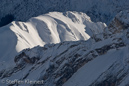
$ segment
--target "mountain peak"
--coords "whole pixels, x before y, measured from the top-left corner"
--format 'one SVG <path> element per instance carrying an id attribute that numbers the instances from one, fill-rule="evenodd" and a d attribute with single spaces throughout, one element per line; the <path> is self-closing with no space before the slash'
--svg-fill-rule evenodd
<path id="1" fill-rule="evenodd" d="M 128 0 L 122 0 L 124 1 L 116 0 L 55 0 L 57 1 L 49 0 L 1 0 L 0 7 L 0 26 L 4 26 L 0 28 L 0 81 L 1 79 L 0 86 L 23 86 L 27 85 L 34 86 L 129 86 L 129 11 L 129 7 Z M 21 20 L 19 21 L 13 21 L 15 20 Z"/>

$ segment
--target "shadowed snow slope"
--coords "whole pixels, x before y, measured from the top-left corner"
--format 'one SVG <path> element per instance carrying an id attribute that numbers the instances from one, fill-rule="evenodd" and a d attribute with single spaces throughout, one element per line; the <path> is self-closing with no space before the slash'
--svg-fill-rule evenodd
<path id="1" fill-rule="evenodd" d="M 92 35 L 102 33 L 104 28 L 106 27 L 106 25 L 100 22 L 96 23 L 92 22 L 89 17 L 85 14 L 84 13 L 70 12 L 61 13 L 57 12 L 52 12 L 50 13 L 29 19 L 27 22 L 22 22 L 14 21 L 10 24 L 1 28 L 0 29 L 0 60 L 2 61 L 6 61 L 6 62 L 11 61 L 11 58 L 16 55 L 16 53 L 26 48 L 31 48 L 38 45 L 43 46 L 48 43 L 57 43 L 65 41 L 73 41 L 84 40 L 88 40 Z M 8 58 L 8 61 L 7 60 Z"/>

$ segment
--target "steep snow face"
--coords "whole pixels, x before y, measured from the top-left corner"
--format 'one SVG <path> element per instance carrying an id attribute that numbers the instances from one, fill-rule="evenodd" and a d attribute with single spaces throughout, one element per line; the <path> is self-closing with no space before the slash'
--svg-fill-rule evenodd
<path id="1" fill-rule="evenodd" d="M 1 28 L 0 29 L 0 59 L 2 62 L 5 61 L 7 62 L 10 61 L 12 62 L 13 58 L 16 54 L 16 53 L 21 51 L 22 50 L 27 48 L 31 48 L 38 45 L 43 46 L 46 44 L 51 43 L 59 43 L 65 41 L 74 41 L 83 40 L 87 40 L 93 35 L 98 34 L 103 32 L 103 29 L 107 26 L 103 23 L 99 22 L 95 23 L 90 20 L 90 16 L 89 18 L 85 13 L 71 12 L 59 13 L 61 12 L 52 12 L 47 14 L 46 14 L 35 17 L 30 19 L 26 22 L 22 22 L 14 21 L 10 24 Z"/>
<path id="2" fill-rule="evenodd" d="M 61 0 L 55 0 L 57 1 L 49 0 L 17 0 L 18 1 L 12 0 L 1 0 L 0 7 L 0 19 L 6 15 L 9 15 L 7 14 L 14 16 L 15 20 L 20 20 L 25 21 L 32 17 L 40 15 L 46 13 L 56 11 L 64 12 L 65 11 L 77 11 L 86 13 L 90 16 L 93 21 L 99 21 L 107 23 L 109 23 L 109 22 L 116 14 L 122 10 L 126 10 L 129 9 L 129 1 L 127 0 L 94 0 Z"/>

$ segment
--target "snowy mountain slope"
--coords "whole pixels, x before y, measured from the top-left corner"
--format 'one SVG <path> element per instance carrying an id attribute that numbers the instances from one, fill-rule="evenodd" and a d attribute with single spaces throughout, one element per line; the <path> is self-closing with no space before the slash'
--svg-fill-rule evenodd
<path id="1" fill-rule="evenodd" d="M 92 61 L 88 63 L 81 68 L 62 86 L 106 86 L 107 83 L 107 86 L 128 86 L 128 81 L 124 81 L 125 79 L 125 78 L 129 77 L 129 66 L 128 62 L 125 61 L 128 59 L 129 59 L 128 56 L 128 48 L 129 47 L 125 48 L 115 51 L 117 50 L 108 51 L 110 52 L 105 55 L 101 55 L 103 56 L 98 57 Z M 121 84 L 123 81 L 124 85 L 121 85 Z"/>
<path id="2" fill-rule="evenodd" d="M 54 45 L 46 45 L 42 48 L 43 47 L 38 47 L 31 49 L 23 50 L 25 51 L 21 52 L 18 56 L 16 56 L 14 60 L 16 64 L 13 68 L 7 70 L 6 68 L 5 72 L 3 68 L 3 71 L 1 73 L 1 78 L 5 80 L 8 79 L 12 79 L 16 78 L 20 80 L 31 79 L 35 80 L 42 79 L 46 82 L 44 86 L 54 86 L 54 82 L 56 86 L 60 86 L 68 79 L 72 76 L 74 72 L 75 72 L 81 67 L 85 64 L 90 61 L 97 57 L 98 56 L 102 54 L 100 52 L 99 54 L 96 48 L 97 47 L 98 47 L 96 43 L 94 46 L 97 46 L 95 47 L 93 47 L 92 43 L 93 45 L 93 40 L 90 40 L 86 42 L 85 41 L 73 42 L 65 42 Z M 114 45 L 113 49 L 116 50 L 116 45 Z M 112 43 L 111 41 L 107 43 L 109 44 Z M 100 46 L 100 50 L 102 46 L 103 48 L 103 45 Z M 32 76 L 32 75 L 36 75 L 37 76 Z M 123 47 L 125 46 L 120 46 Z M 23 83 L 22 86 L 24 85 Z M 67 85 L 70 86 L 72 85 Z M 19 75 L 21 76 L 18 76 Z"/>
<path id="3" fill-rule="evenodd" d="M 87 40 L 93 35 L 98 34 L 103 32 L 103 29 L 107 26 L 103 23 L 99 22 L 95 23 L 91 21 L 89 17 L 84 13 L 72 12 L 67 12 L 63 13 L 57 12 L 52 12 L 47 14 L 46 14 L 35 17 L 30 19 L 26 22 L 13 21 L 13 22 L 6 26 L 0 28 L 0 56 L 1 64 L 5 64 L 9 62 L 13 62 L 13 58 L 16 54 L 24 49 L 29 48 L 31 48 L 38 45 L 43 46 L 46 44 L 53 43 L 59 43 L 65 41 L 74 41 L 83 40 Z"/>
<path id="4" fill-rule="evenodd" d="M 70 41 L 53 44 L 47 44 L 43 47 L 38 46 L 31 49 L 26 49 L 21 52 L 16 56 L 15 56 L 13 60 L 15 65 L 10 68 L 6 69 L 6 68 L 1 69 L 0 74 L 1 81 L 2 80 L 13 80 L 16 78 L 23 81 L 28 80 L 26 79 L 33 80 L 41 80 L 45 81 L 38 86 L 93 86 L 128 86 L 129 84 L 128 79 L 129 81 L 129 53 L 128 55 L 129 49 L 129 28 L 128 24 L 129 20 L 128 19 L 129 11 L 123 11 L 118 14 L 104 31 L 103 33 L 97 34 L 92 35 L 92 37 L 85 41 L 76 41 L 68 42 Z M 25 86 L 24 82 L 18 85 L 19 86 Z M 5 85 L 6 86 L 5 83 L 0 83 L 0 85 L 4 86 Z M 11 83 L 15 86 L 17 86 L 17 84 L 15 83 Z M 33 83 L 34 86 L 37 85 Z M 100 40 L 95 40 L 98 39 Z"/>
<path id="5" fill-rule="evenodd" d="M 0 7 L 0 21 L 3 17 L 4 18 L 2 24 L 1 26 L 5 25 L 7 22 L 4 20 L 11 19 L 8 22 L 12 21 L 13 19 L 19 21 L 19 20 L 26 21 L 30 18 L 33 17 L 46 13 L 56 11 L 60 12 L 69 11 L 74 11 L 83 12 L 87 14 L 91 17 L 92 21 L 99 21 L 104 22 L 108 24 L 112 19 L 118 13 L 122 10 L 126 10 L 129 9 L 129 1 L 127 0 L 121 0 L 123 1 L 117 0 L 80 0 L 82 1 L 74 0 L 55 0 L 57 1 L 49 0 L 16 0 L 1 0 Z M 8 16 L 9 14 L 11 18 L 8 18 Z M 5 23 L 4 25 L 3 23 L 4 21 Z"/>
<path id="6" fill-rule="evenodd" d="M 117 76 L 119 75 L 121 77 L 126 72 L 127 74 L 124 78 L 128 77 L 128 73 L 127 71 L 122 69 L 126 67 L 128 71 L 128 62 L 126 59 L 128 59 L 128 46 L 123 42 L 115 40 L 116 38 L 112 37 L 114 38 L 109 38 L 104 40 L 97 43 L 96 42 L 95 44 L 93 39 L 88 40 L 88 41 L 69 42 L 65 42 L 57 44 L 53 44 L 46 45 L 43 47 L 36 47 L 32 49 L 27 49 L 22 52 L 14 58 L 14 62 L 17 64 L 12 68 L 1 71 L 1 77 L 2 81 L 7 79 L 12 80 L 16 78 L 23 81 L 27 79 L 34 80 L 44 80 L 44 82 L 43 86 L 72 86 L 70 85 L 75 86 L 87 86 L 91 85 L 92 86 L 92 83 L 97 85 L 100 82 L 106 78 L 103 77 L 108 77 L 107 73 L 108 74 L 112 73 L 110 72 L 116 73 L 120 71 L 121 69 L 123 70 L 120 75 L 115 74 Z M 119 64 L 117 70 L 115 68 L 117 63 Z M 24 86 L 25 84 L 24 83 L 19 85 L 20 86 Z M 108 42 L 107 45 L 104 45 L 105 42 Z M 122 37 L 121 35 L 120 38 Z M 95 81 L 98 80 L 100 81 Z"/>
<path id="7" fill-rule="evenodd" d="M 102 52 L 104 52 L 104 55 L 100 56 L 86 64 L 75 73 L 63 86 L 129 86 L 129 53 L 128 55 L 129 49 L 129 30 L 129 26 L 128 24 L 129 20 L 128 15 L 129 17 L 129 12 L 127 9 L 126 11 L 122 11 L 118 14 L 116 16 L 106 29 L 104 32 L 104 36 L 103 37 L 107 39 L 111 39 L 113 38 L 112 42 L 115 41 L 120 42 L 120 44 L 115 47 L 117 47 L 116 50 L 114 49 L 107 52 L 104 51 L 110 50 L 108 49 L 112 47 L 106 47 L 102 49 L 104 49 Z M 123 42 L 126 46 L 122 48 L 118 48 L 118 46 L 124 45 L 121 43 Z M 108 45 L 105 43 L 101 43 L 106 45 Z M 100 51 L 101 53 L 101 49 Z"/>

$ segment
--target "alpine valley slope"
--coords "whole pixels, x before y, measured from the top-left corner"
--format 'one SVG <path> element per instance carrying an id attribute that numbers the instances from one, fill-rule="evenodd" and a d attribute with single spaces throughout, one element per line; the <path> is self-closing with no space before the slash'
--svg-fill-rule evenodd
<path id="1" fill-rule="evenodd" d="M 99 22 L 95 23 L 90 20 L 90 16 L 89 18 L 85 13 L 71 12 L 59 13 L 61 12 L 52 12 L 47 14 L 46 14 L 35 17 L 30 19 L 26 22 L 13 21 L 13 22 L 5 26 L 0 28 L 0 65 L 0 69 L 7 68 L 10 66 L 14 65 L 13 62 L 13 60 L 15 56 L 19 52 L 27 48 L 31 48 L 38 45 L 43 46 L 46 44 L 53 43 L 59 43 L 65 41 L 73 41 L 84 40 L 88 40 L 92 35 L 102 33 L 104 28 L 107 26 L 103 23 Z M 7 65 L 7 63 L 12 63 L 9 65 Z"/>
<path id="2" fill-rule="evenodd" d="M 129 52 L 129 11 L 121 11 L 112 21 L 109 25 L 109 26 L 104 29 L 103 33 L 96 34 L 92 35 L 91 36 L 88 40 L 84 41 L 83 40 L 79 41 L 63 42 L 55 44 L 47 44 L 43 47 L 38 46 L 31 49 L 26 49 L 21 52 L 16 56 L 14 58 L 15 65 L 8 69 L 4 68 L 0 70 L 0 76 L 1 80 L 13 80 L 16 78 L 19 80 L 23 80 L 23 81 L 28 79 L 31 80 L 43 80 L 44 82 L 43 84 L 37 85 L 34 83 L 31 84 L 31 86 L 129 86 Z M 12 83 L 12 85 L 17 86 L 25 86 L 25 83 L 17 84 L 16 83 Z M 0 85 L 2 86 L 6 86 L 7 85 L 1 83 Z"/>

